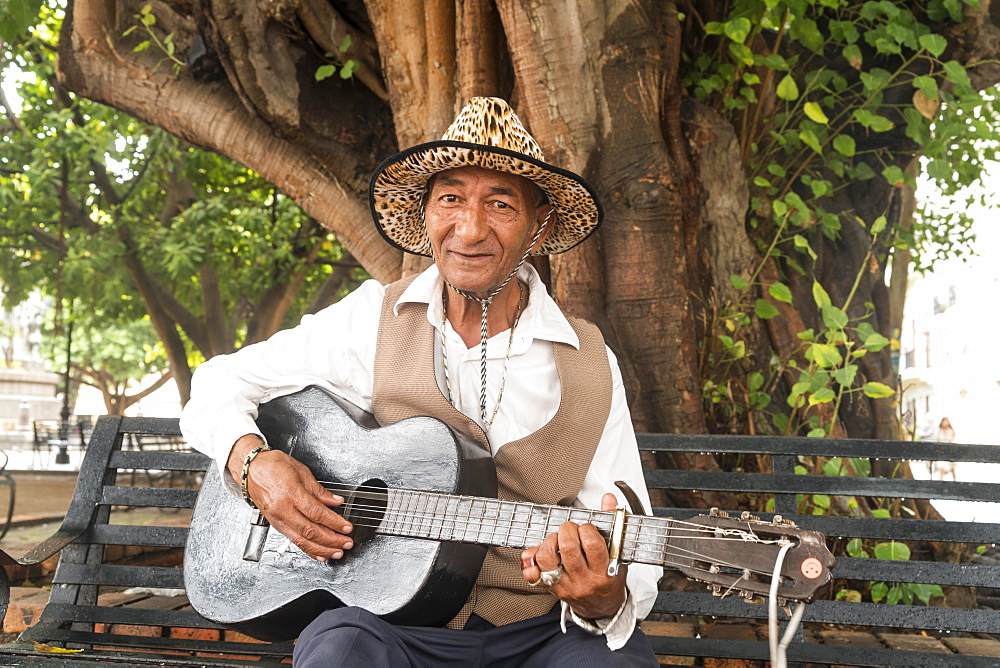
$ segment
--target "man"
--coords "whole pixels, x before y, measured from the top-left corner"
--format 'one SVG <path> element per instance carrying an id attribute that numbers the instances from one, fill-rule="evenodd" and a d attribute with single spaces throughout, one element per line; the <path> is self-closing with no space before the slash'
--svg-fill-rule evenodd
<path id="1" fill-rule="evenodd" d="M 614 357 L 593 325 L 562 314 L 525 258 L 530 254 L 560 253 L 583 241 L 600 225 L 602 214 L 595 194 L 581 177 L 545 163 L 541 151 L 504 100 L 476 97 L 463 109 L 442 140 L 412 147 L 386 160 L 373 174 L 369 194 L 374 221 L 387 242 L 405 251 L 433 257 L 435 265 L 416 277 L 385 286 L 370 280 L 345 299 L 267 341 L 207 362 L 197 370 L 181 426 L 191 444 L 218 459 L 228 488 L 258 508 L 274 527 L 315 560 L 340 559 L 353 547 L 350 524 L 334 511 L 344 500 L 323 489 L 305 467 L 278 450 L 269 450 L 253 421 L 258 403 L 316 384 L 373 413 L 381 425 L 418 415 L 437 417 L 490 451 L 496 464 L 501 498 L 613 510 L 619 503 L 612 493 L 614 480 L 626 480 L 649 507 L 620 375 Z M 300 635 L 293 658 L 297 665 L 538 665 L 657 665 L 649 645 L 635 624 L 651 609 L 661 568 L 635 564 L 609 577 L 607 545 L 594 526 L 569 523 L 524 553 L 492 547 L 468 602 L 447 628 L 396 627 L 360 609 L 341 608 L 325 612 Z"/>

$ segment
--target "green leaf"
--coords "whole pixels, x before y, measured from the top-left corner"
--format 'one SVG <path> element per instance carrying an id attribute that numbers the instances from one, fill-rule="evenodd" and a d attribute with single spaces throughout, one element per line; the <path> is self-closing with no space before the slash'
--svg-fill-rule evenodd
<path id="1" fill-rule="evenodd" d="M 830 507 L 831 503 L 830 497 L 828 495 L 820 494 L 813 494 L 812 497 L 813 503 L 817 506 L 827 509 Z"/>
<path id="2" fill-rule="evenodd" d="M 855 44 L 851 44 L 842 49 L 842 55 L 851 67 L 857 70 L 861 70 L 863 63 L 863 56 L 859 45 Z"/>
<path id="3" fill-rule="evenodd" d="M 802 235 L 793 235 L 793 241 L 795 248 L 801 252 L 806 252 L 814 260 L 816 260 L 818 256 L 813 250 L 807 240 Z"/>
<path id="4" fill-rule="evenodd" d="M 864 344 L 865 349 L 871 352 L 876 352 L 882 349 L 891 342 L 885 337 L 878 333 L 874 333 L 865 339 Z"/>
<path id="5" fill-rule="evenodd" d="M 845 550 L 849 556 L 859 558 L 868 557 L 868 553 L 864 549 L 862 540 L 858 538 L 852 538 L 846 545 Z"/>
<path id="6" fill-rule="evenodd" d="M 874 551 L 875 557 L 879 559 L 902 560 L 909 560 L 911 553 L 909 547 L 904 543 L 893 541 L 880 543 L 874 547 Z"/>
<path id="7" fill-rule="evenodd" d="M 730 279 L 731 284 L 736 290 L 743 291 L 749 289 L 750 285 L 746 280 L 735 274 L 731 274 Z"/>
<path id="8" fill-rule="evenodd" d="M 965 68 L 958 62 L 953 60 L 943 64 L 942 68 L 948 80 L 957 85 L 968 87 L 972 85 Z"/>
<path id="9" fill-rule="evenodd" d="M 328 78 L 334 75 L 336 71 L 336 66 L 332 64 L 325 64 L 318 67 L 315 73 L 315 80 L 318 82 Z"/>
<path id="10" fill-rule="evenodd" d="M 798 86 L 794 78 L 790 74 L 786 74 L 780 81 L 776 89 L 777 96 L 781 99 L 793 101 L 799 98 L 799 91 Z"/>
<path id="11" fill-rule="evenodd" d="M 752 372 L 748 378 L 748 386 L 750 390 L 757 390 L 763 386 L 764 380 L 763 375 L 759 372 Z"/>
<path id="12" fill-rule="evenodd" d="M 151 4 L 147 4 L 141 9 L 139 17 L 142 24 L 148 27 L 156 24 L 156 16 L 152 13 Z"/>
<path id="13" fill-rule="evenodd" d="M 912 82 L 913 86 L 923 92 L 926 97 L 933 100 L 937 98 L 939 93 L 939 89 L 937 81 L 932 77 L 924 75 L 915 77 Z"/>
<path id="14" fill-rule="evenodd" d="M 831 344 L 825 344 L 814 342 L 808 346 L 805 354 L 806 358 L 823 368 L 837 367 L 843 361 L 843 357 L 837 347 Z"/>
<path id="15" fill-rule="evenodd" d="M 827 435 L 825 430 L 821 428 L 816 428 L 811 430 L 807 433 L 807 437 L 812 438 L 825 438 Z"/>
<path id="16" fill-rule="evenodd" d="M 822 388 L 811 394 L 808 401 L 809 405 L 815 405 L 823 403 L 828 403 L 835 399 L 836 395 L 833 389 L 829 388 Z"/>
<path id="17" fill-rule="evenodd" d="M 804 111 L 807 117 L 815 122 L 825 125 L 829 123 L 829 119 L 823 111 L 819 104 L 812 102 L 807 102 L 804 106 Z"/>
<path id="18" fill-rule="evenodd" d="M 883 582 L 877 582 L 872 585 L 870 593 L 873 602 L 879 602 L 888 594 L 888 586 Z"/>
<path id="19" fill-rule="evenodd" d="M 872 510 L 872 516 L 878 518 L 890 518 L 891 515 L 888 509 L 880 508 Z"/>
<path id="20" fill-rule="evenodd" d="M 734 42 L 741 44 L 745 42 L 750 33 L 752 26 L 751 21 L 747 18 L 742 17 L 731 21 L 727 21 L 724 26 L 724 32 L 727 37 Z"/>
<path id="21" fill-rule="evenodd" d="M 821 307 L 822 315 L 824 323 L 828 328 L 836 330 L 842 329 L 847 326 L 849 319 L 847 313 L 835 306 L 831 304 L 823 304 Z"/>
<path id="22" fill-rule="evenodd" d="M 818 154 L 822 155 L 823 152 L 822 147 L 817 137 L 813 131 L 809 129 L 806 129 L 799 132 L 799 138 L 804 143 L 811 148 Z"/>
<path id="23" fill-rule="evenodd" d="M 864 394 L 869 397 L 874 398 L 880 398 L 891 397 L 895 395 L 895 390 L 892 388 L 882 383 L 872 381 L 865 383 L 863 388 Z"/>
<path id="24" fill-rule="evenodd" d="M 340 53 L 344 53 L 348 51 L 352 44 L 352 39 L 350 34 L 346 34 L 343 39 L 339 48 Z"/>
<path id="25" fill-rule="evenodd" d="M 816 305 L 821 308 L 825 306 L 830 306 L 832 302 L 828 294 L 823 287 L 818 281 L 814 281 L 812 287 L 812 292 Z"/>
<path id="26" fill-rule="evenodd" d="M 762 319 L 769 319 L 779 315 L 778 309 L 768 301 L 763 299 L 757 299 L 755 303 L 755 314 Z"/>
<path id="27" fill-rule="evenodd" d="M 887 220 L 884 215 L 878 217 L 871 225 L 870 230 L 871 234 L 875 235 L 881 233 L 885 228 L 887 224 Z"/>
<path id="28" fill-rule="evenodd" d="M 891 165 L 882 170 L 882 175 L 889 184 L 894 187 L 902 187 L 905 183 L 906 180 L 903 172 L 901 168 L 895 165 Z"/>
<path id="29" fill-rule="evenodd" d="M 845 134 L 839 134 L 834 138 L 833 143 L 834 149 L 843 155 L 849 157 L 855 155 L 856 149 L 856 143 L 853 137 Z"/>
<path id="30" fill-rule="evenodd" d="M 357 70 L 359 66 L 358 61 L 351 59 L 344 63 L 340 71 L 340 77 L 345 80 L 350 79 Z"/>
<path id="31" fill-rule="evenodd" d="M 784 283 L 776 282 L 769 286 L 768 291 L 769 295 L 776 300 L 779 301 L 790 304 L 792 303 L 792 294 L 789 288 Z"/>
<path id="32" fill-rule="evenodd" d="M 151 40 L 146 40 L 141 42 L 133 48 L 133 52 L 141 52 L 147 50 L 151 44 Z"/>
<path id="33" fill-rule="evenodd" d="M 850 388 L 855 380 L 858 369 L 857 365 L 849 364 L 833 373 L 833 378 L 837 383 L 846 388 Z"/>

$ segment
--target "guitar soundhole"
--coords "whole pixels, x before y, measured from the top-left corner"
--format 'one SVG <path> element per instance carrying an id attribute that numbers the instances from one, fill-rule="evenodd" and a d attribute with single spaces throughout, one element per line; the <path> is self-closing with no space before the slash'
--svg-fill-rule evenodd
<path id="1" fill-rule="evenodd" d="M 354 526 L 352 534 L 355 544 L 354 552 L 360 546 L 375 536 L 385 514 L 388 499 L 386 482 L 378 479 L 371 479 L 365 481 L 356 487 L 345 498 L 341 511 L 342 516 Z"/>

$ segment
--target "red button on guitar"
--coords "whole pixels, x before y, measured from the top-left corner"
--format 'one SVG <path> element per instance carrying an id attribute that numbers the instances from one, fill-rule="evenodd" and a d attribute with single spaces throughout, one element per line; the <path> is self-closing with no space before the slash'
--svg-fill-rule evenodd
<path id="1" fill-rule="evenodd" d="M 804 576 L 809 579 L 815 579 L 821 576 L 823 572 L 823 566 L 819 559 L 812 557 L 804 560 L 801 564 L 801 571 Z"/>

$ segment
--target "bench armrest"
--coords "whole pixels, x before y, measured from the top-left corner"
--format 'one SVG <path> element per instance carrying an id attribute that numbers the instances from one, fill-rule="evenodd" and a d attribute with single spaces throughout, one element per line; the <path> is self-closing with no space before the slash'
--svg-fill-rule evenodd
<path id="1" fill-rule="evenodd" d="M 33 565 L 44 561 L 57 553 L 80 537 L 88 528 L 87 523 L 81 526 L 70 521 L 68 517 L 54 534 L 20 557 L 15 562 L 7 555 L 0 550 L 0 564 L 5 563 L 4 558 L 14 563 L 22 565 Z"/>

